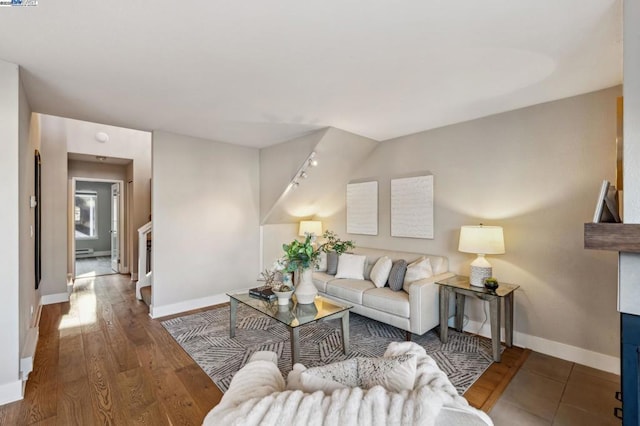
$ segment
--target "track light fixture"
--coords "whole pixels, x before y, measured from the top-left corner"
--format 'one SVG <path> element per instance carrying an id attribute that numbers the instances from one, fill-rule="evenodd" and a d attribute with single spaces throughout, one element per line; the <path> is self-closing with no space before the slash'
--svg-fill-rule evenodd
<path id="1" fill-rule="evenodd" d="M 308 178 L 309 175 L 307 171 L 309 167 L 315 167 L 318 165 L 318 161 L 316 159 L 316 152 L 314 151 L 309 154 L 309 155 L 304 161 L 290 182 L 289 187 L 292 190 L 296 188 L 300 185 L 300 181 Z"/>

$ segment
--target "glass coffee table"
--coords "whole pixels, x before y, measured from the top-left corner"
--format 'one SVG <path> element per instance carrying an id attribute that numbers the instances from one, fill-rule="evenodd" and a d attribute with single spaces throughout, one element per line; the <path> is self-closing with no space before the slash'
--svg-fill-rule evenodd
<path id="1" fill-rule="evenodd" d="M 353 306 L 344 306 L 322 296 L 316 296 L 314 304 L 298 304 L 294 295 L 287 305 L 278 305 L 277 300 L 269 301 L 253 297 L 246 293 L 226 293 L 230 298 L 230 337 L 235 338 L 238 303 L 242 303 L 267 316 L 284 324 L 289 328 L 291 345 L 292 365 L 299 361 L 300 355 L 299 331 L 301 326 L 321 320 L 335 319 L 340 318 L 342 326 L 342 336 L 343 348 L 345 355 L 349 353 L 349 311 Z"/>

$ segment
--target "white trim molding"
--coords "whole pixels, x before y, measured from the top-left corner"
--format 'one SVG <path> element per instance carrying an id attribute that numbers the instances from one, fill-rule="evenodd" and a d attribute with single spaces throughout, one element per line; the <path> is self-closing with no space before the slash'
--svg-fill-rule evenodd
<path id="1" fill-rule="evenodd" d="M 215 305 L 229 302 L 229 297 L 224 293 L 209 296 L 202 298 L 189 300 L 168 305 L 160 306 L 150 306 L 150 314 L 151 318 L 155 319 L 166 316 L 172 315 L 189 311 Z"/>
<path id="2" fill-rule="evenodd" d="M 1 405 L 16 401 L 23 399 L 22 389 L 23 383 L 20 379 L 15 381 L 3 384 L 0 384 L 0 405 Z"/>
<path id="3" fill-rule="evenodd" d="M 620 358 L 613 356 L 600 353 L 555 341 L 514 331 L 514 337 L 513 342 L 515 346 L 527 348 L 540 353 L 580 364 L 597 369 L 620 375 Z M 490 329 L 490 324 L 486 323 L 480 329 L 481 323 L 470 319 L 464 328 L 464 331 L 480 335 L 484 337 L 490 338 L 491 334 Z M 501 328 L 501 335 L 504 335 L 504 328 Z"/>
<path id="4" fill-rule="evenodd" d="M 59 293 L 44 295 L 41 296 L 41 304 L 44 305 L 67 302 L 71 299 L 69 299 L 69 294 L 70 293 L 67 292 L 63 293 Z"/>

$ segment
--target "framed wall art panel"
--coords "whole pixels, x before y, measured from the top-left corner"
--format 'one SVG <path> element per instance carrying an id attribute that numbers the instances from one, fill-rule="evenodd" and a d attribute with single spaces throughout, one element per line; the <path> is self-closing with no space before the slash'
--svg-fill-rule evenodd
<path id="1" fill-rule="evenodd" d="M 374 235 L 378 235 L 378 181 L 349 184 L 347 186 L 346 202 L 347 210 L 347 233 L 351 234 Z"/>
<path id="2" fill-rule="evenodd" d="M 394 179 L 391 180 L 391 236 L 398 237 L 423 238 L 430 239 L 434 239 L 433 190 L 433 175 L 428 176 L 424 176 Z"/>

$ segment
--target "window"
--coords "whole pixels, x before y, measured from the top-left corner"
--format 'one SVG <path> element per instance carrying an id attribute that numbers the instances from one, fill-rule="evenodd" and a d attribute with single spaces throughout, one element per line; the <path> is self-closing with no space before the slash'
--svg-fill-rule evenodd
<path id="1" fill-rule="evenodd" d="M 76 191 L 75 196 L 74 221 L 75 221 L 75 234 L 77 239 L 98 239 L 97 224 L 97 196 L 96 192 L 86 191 Z"/>

